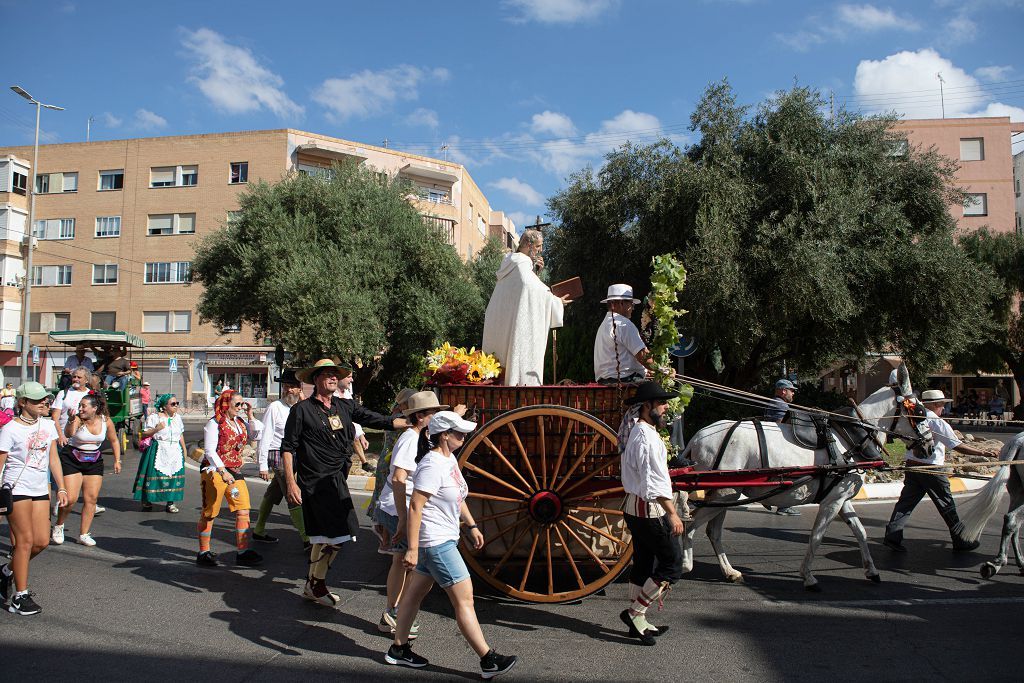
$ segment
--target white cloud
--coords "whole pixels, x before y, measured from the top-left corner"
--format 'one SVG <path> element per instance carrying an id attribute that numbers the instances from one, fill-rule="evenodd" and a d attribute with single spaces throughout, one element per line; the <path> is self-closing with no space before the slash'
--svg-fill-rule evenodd
<path id="1" fill-rule="evenodd" d="M 837 18 L 839 22 L 855 29 L 868 32 L 892 29 L 911 30 L 918 30 L 921 26 L 911 18 L 898 16 L 893 10 L 888 8 L 882 9 L 869 4 L 857 5 L 845 4 L 839 6 L 836 11 Z"/>
<path id="2" fill-rule="evenodd" d="M 532 151 L 531 155 L 548 171 L 560 176 L 564 176 L 600 159 L 603 155 L 631 139 L 638 139 L 646 142 L 659 135 L 662 126 L 658 118 L 650 114 L 627 109 L 601 123 L 597 131 L 586 134 L 581 141 L 564 138 L 542 142 L 538 149 Z"/>
<path id="3" fill-rule="evenodd" d="M 822 44 L 827 40 L 821 34 L 810 31 L 801 30 L 791 33 L 775 33 L 775 39 L 794 50 L 800 52 L 804 52 L 808 51 L 812 48 Z"/>
<path id="4" fill-rule="evenodd" d="M 505 0 L 503 4 L 515 12 L 509 19 L 515 23 L 525 23 L 531 21 L 550 24 L 569 24 L 594 20 L 603 14 L 619 5 L 619 0 Z"/>
<path id="5" fill-rule="evenodd" d="M 503 177 L 489 185 L 505 192 L 528 206 L 544 206 L 544 196 L 527 183 L 516 178 L 510 177 Z"/>
<path id="6" fill-rule="evenodd" d="M 436 111 L 426 108 L 421 107 L 414 110 L 404 118 L 404 122 L 408 125 L 413 126 L 421 126 L 436 130 L 439 126 L 439 117 Z"/>
<path id="7" fill-rule="evenodd" d="M 942 114 L 942 104 L 937 73 L 941 73 L 944 81 L 945 113 L 947 117 L 992 116 L 1010 116 L 1017 120 L 1024 119 L 1024 110 L 997 102 L 981 82 L 932 49 L 926 48 L 915 52 L 903 51 L 878 60 L 862 60 L 857 67 L 854 82 L 858 108 L 871 112 L 895 111 L 909 118 L 939 118 Z"/>
<path id="8" fill-rule="evenodd" d="M 167 126 L 167 120 L 161 116 L 149 110 L 140 108 L 135 112 L 134 121 L 134 126 L 139 129 L 144 130 L 156 130 Z"/>
<path id="9" fill-rule="evenodd" d="M 444 68 L 425 69 L 408 65 L 401 65 L 393 68 L 377 71 L 365 70 L 344 78 L 333 78 L 325 80 L 313 94 L 313 99 L 329 109 L 328 118 L 335 122 L 342 122 L 351 118 L 366 118 L 386 112 L 399 100 L 415 101 L 419 97 L 418 86 L 423 82 L 442 82 L 448 80 L 450 73 Z"/>
<path id="10" fill-rule="evenodd" d="M 944 43 L 950 45 L 956 45 L 968 43 L 974 41 L 978 33 L 978 26 L 968 15 L 966 11 L 962 11 L 953 17 L 946 23 L 942 37 Z"/>
<path id="11" fill-rule="evenodd" d="M 301 117 L 305 109 L 290 99 L 283 91 L 284 82 L 282 78 L 259 64 L 256 58 L 249 49 L 229 44 L 219 33 L 202 27 L 194 32 L 186 32 L 183 43 L 194 63 L 190 79 L 216 108 L 231 114 L 247 113 L 267 109 L 282 118 Z"/>
<path id="12" fill-rule="evenodd" d="M 512 221 L 516 227 L 518 233 L 521 234 L 524 228 L 531 225 L 535 225 L 539 214 L 530 214 L 526 212 L 516 211 L 513 211 L 505 213 Z M 541 223 L 545 220 L 544 215 L 540 213 Z"/>
<path id="13" fill-rule="evenodd" d="M 109 112 L 105 112 L 101 115 L 101 119 L 104 126 L 108 128 L 117 128 L 121 126 L 124 121 L 120 118 L 115 116 Z"/>
<path id="14" fill-rule="evenodd" d="M 538 114 L 533 115 L 530 126 L 531 131 L 539 135 L 548 134 L 561 137 L 572 136 L 576 134 L 576 128 L 569 116 L 559 113 L 546 110 Z"/>
<path id="15" fill-rule="evenodd" d="M 988 67 L 982 67 L 975 70 L 974 75 L 983 80 L 993 82 L 1006 81 L 1014 70 L 1013 66 L 990 66 Z"/>

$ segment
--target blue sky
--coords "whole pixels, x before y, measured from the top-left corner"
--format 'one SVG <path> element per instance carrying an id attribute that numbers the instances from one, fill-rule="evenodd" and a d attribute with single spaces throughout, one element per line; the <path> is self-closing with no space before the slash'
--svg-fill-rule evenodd
<path id="1" fill-rule="evenodd" d="M 92 139 L 293 127 L 374 144 L 387 138 L 393 147 L 443 157 L 464 162 L 497 210 L 509 211 L 519 225 L 544 212 L 544 199 L 562 187 L 567 174 L 583 166 L 599 164 L 603 153 L 629 139 L 643 143 L 664 134 L 684 144 L 691 110 L 707 83 L 728 76 L 742 102 L 752 103 L 795 82 L 834 92 L 837 102 L 864 112 L 892 108 L 910 117 L 939 117 L 938 71 L 945 79 L 947 115 L 1009 115 L 1024 121 L 1024 65 L 1020 50 L 1024 0 L 917 0 L 902 2 L 806 2 L 775 0 L 450 0 L 440 3 L 405 2 L 141 2 L 66 0 L 0 0 L 0 23 L 26 38 L 21 60 L 6 59 L 5 75 L 41 100 L 65 106 L 66 111 L 43 113 L 44 141 L 84 141 L 88 117 L 93 116 Z M 34 113 L 26 102 L 7 90 L 0 100 L 0 145 L 31 143 Z"/>

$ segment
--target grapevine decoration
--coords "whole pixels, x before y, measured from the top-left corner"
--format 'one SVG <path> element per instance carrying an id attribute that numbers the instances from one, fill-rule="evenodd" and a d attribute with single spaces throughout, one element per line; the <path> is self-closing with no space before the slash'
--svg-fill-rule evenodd
<path id="1" fill-rule="evenodd" d="M 686 268 L 673 254 L 656 255 L 652 260 L 651 290 L 645 302 L 645 306 L 641 319 L 641 325 L 647 337 L 648 348 L 660 368 L 672 368 L 673 360 L 668 350 L 679 342 L 677 321 L 687 311 L 680 306 L 678 296 L 684 287 L 686 279 Z M 669 411 L 675 415 L 681 414 L 693 396 L 693 387 L 687 384 L 680 386 L 675 383 L 674 374 L 657 373 L 656 380 L 667 390 L 679 389 L 680 397 L 669 402 Z"/>

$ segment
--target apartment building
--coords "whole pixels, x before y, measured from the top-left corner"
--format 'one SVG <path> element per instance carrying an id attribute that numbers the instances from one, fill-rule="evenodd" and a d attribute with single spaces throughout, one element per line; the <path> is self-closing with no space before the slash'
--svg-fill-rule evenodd
<path id="1" fill-rule="evenodd" d="M 32 147 L 0 147 L 0 284 L 0 366 L 6 377 L 17 377 L 20 358 L 16 345 L 20 334 L 25 273 L 26 231 L 34 236 L 30 344 L 40 347 L 40 380 L 52 384 L 68 353 L 46 341 L 49 331 L 87 328 L 124 330 L 144 337 L 148 348 L 135 356 L 156 392 L 172 391 L 187 397 L 206 395 L 220 380 L 256 399 L 277 393 L 270 370 L 273 352 L 244 327 L 219 329 L 199 322 L 195 309 L 202 291 L 190 282 L 192 254 L 203 236 L 223 225 L 238 208 L 238 196 L 251 181 L 276 182 L 291 173 L 327 174 L 336 160 L 350 160 L 410 181 L 413 189 L 408 198 L 439 239 L 453 246 L 463 258 L 471 258 L 492 235 L 513 249 L 517 239 L 515 225 L 501 212 L 494 210 L 467 170 L 459 164 L 302 131 L 284 129 L 47 145 L 40 145 L 33 226 L 27 224 Z M 172 358 L 176 359 L 177 373 L 170 372 Z"/>
<path id="2" fill-rule="evenodd" d="M 1022 195 L 1022 184 L 1024 184 L 1024 151 L 1014 154 L 1013 161 L 1013 168 L 1015 207 L 1015 223 L 1017 234 L 1024 235 L 1024 195 Z"/>

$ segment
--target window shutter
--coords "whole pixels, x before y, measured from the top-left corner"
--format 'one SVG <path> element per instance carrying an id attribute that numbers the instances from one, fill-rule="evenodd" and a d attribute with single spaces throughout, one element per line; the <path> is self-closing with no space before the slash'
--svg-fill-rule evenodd
<path id="1" fill-rule="evenodd" d="M 178 233 L 191 233 L 195 232 L 195 214 L 179 214 L 178 219 Z"/>

